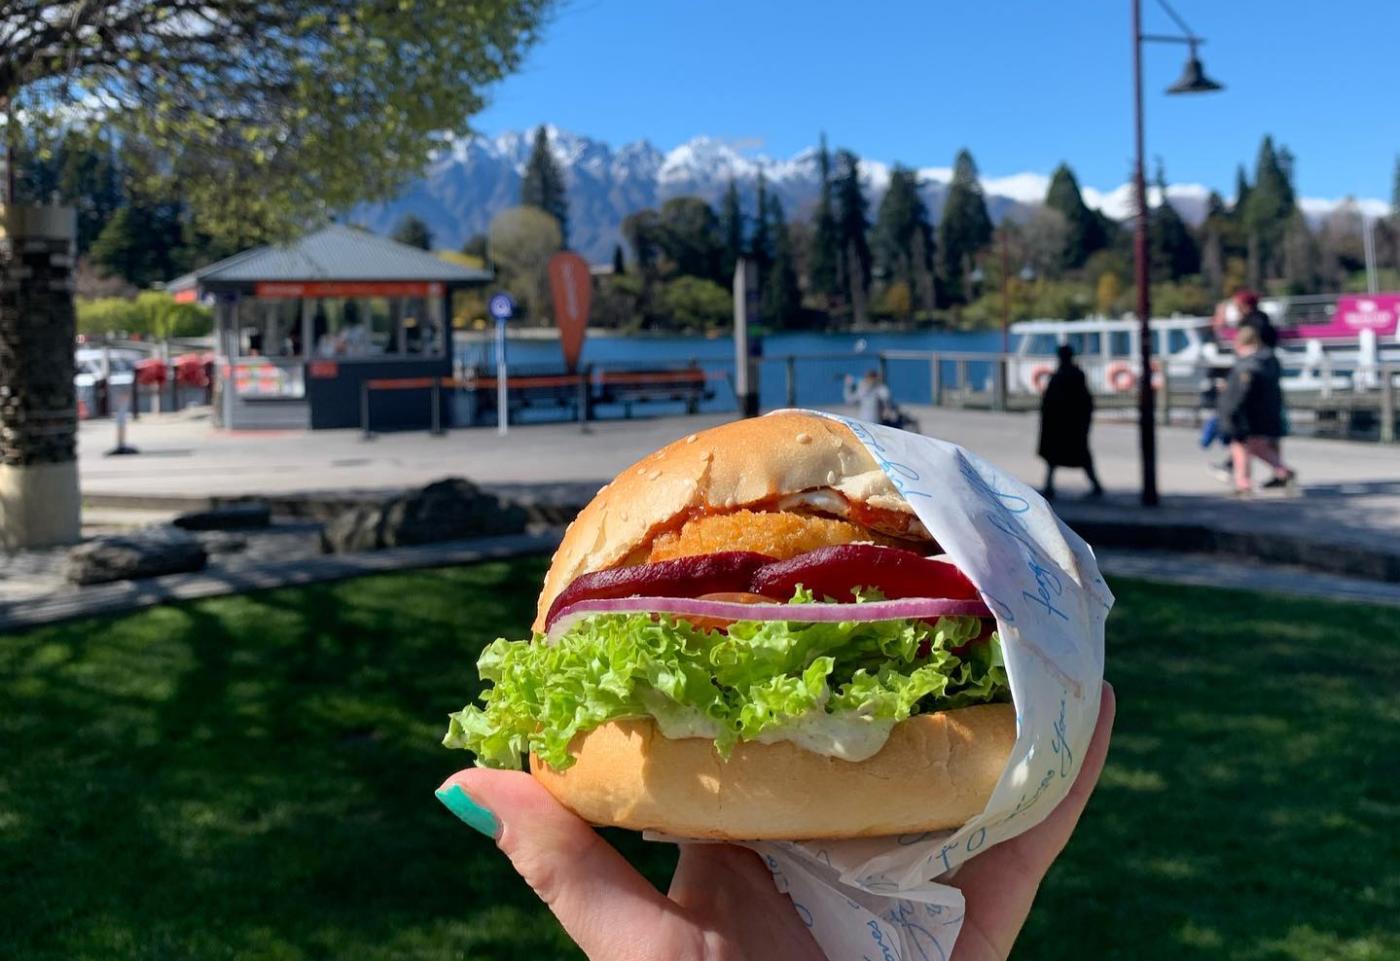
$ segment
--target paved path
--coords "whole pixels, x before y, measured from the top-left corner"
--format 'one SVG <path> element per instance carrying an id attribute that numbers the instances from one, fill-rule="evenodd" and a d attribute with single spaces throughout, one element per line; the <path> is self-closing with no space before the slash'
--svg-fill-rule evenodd
<path id="1" fill-rule="evenodd" d="M 638 458 L 673 439 L 728 419 L 713 415 L 595 423 L 584 433 L 574 424 L 524 426 L 501 438 L 490 428 L 460 430 L 435 438 L 421 432 L 389 434 L 367 442 L 355 431 L 232 433 L 211 430 L 206 420 L 177 415 L 143 418 L 132 430 L 131 440 L 144 452 L 136 457 L 106 458 L 101 454 L 110 444 L 110 425 L 85 421 L 80 436 L 80 467 L 84 496 L 101 506 L 105 496 L 151 498 L 154 507 L 162 495 L 183 499 L 213 495 L 282 494 L 306 490 L 397 489 L 455 474 L 491 484 L 601 483 Z M 1263 533 L 1291 531 L 1322 544 L 1363 544 L 1377 548 L 1400 543 L 1400 447 L 1313 438 L 1289 438 L 1284 453 L 1300 472 L 1302 498 L 1261 497 L 1245 504 L 1223 496 L 1227 489 L 1207 471 L 1207 458 L 1189 427 L 1159 429 L 1160 488 L 1164 507 L 1155 516 L 1175 522 L 1188 518 Z M 923 431 L 966 446 L 1028 482 L 1040 484 L 1044 471 L 1034 455 L 1037 426 L 1035 416 L 916 407 Z M 1101 505 L 1076 505 L 1085 487 L 1080 472 L 1060 472 L 1061 512 L 1125 518 L 1144 517 L 1135 500 L 1140 478 L 1136 427 L 1117 418 L 1097 423 L 1092 442 L 1109 498 Z"/>

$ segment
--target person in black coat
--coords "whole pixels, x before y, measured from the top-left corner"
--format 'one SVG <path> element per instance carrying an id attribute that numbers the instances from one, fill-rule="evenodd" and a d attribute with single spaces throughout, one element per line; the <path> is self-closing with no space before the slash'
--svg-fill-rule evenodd
<path id="1" fill-rule="evenodd" d="M 1049 379 L 1042 397 L 1038 454 L 1047 464 L 1046 478 L 1042 493 L 1048 499 L 1055 497 L 1054 474 L 1056 467 L 1083 468 L 1092 486 L 1090 496 L 1102 496 L 1103 489 L 1096 475 L 1088 440 L 1094 407 L 1094 401 L 1083 372 L 1073 361 L 1073 349 L 1068 345 L 1061 345 L 1057 351 L 1059 365 Z"/>
<path id="2" fill-rule="evenodd" d="M 1235 491 L 1238 496 L 1247 496 L 1252 492 L 1251 459 L 1257 457 L 1273 468 L 1274 476 L 1263 487 L 1293 489 L 1296 473 L 1285 465 L 1279 453 L 1279 439 L 1284 433 L 1283 397 L 1280 384 L 1281 370 L 1273 351 L 1262 343 L 1261 335 L 1255 328 L 1241 325 L 1235 341 L 1236 361 L 1220 397 L 1218 415 L 1222 430 L 1229 434 L 1233 466 Z"/>

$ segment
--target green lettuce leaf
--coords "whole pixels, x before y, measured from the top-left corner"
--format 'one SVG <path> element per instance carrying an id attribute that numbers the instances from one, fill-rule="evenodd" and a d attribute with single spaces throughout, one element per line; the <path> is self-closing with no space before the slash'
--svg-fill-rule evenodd
<path id="1" fill-rule="evenodd" d="M 484 766 L 518 768 L 523 754 L 533 752 L 554 769 L 565 769 L 574 762 L 567 749 L 573 738 L 608 721 L 652 717 L 665 735 L 712 737 L 722 757 L 740 740 L 791 740 L 808 749 L 856 759 L 876 752 L 895 723 L 914 714 L 1010 699 L 998 636 L 954 654 L 980 633 L 980 622 L 974 617 L 943 617 L 933 624 L 922 621 L 812 623 L 797 621 L 737 621 L 725 632 L 701 630 L 678 618 L 640 614 L 599 614 L 580 620 L 552 646 L 538 635 L 530 641 L 495 640 L 477 662 L 481 678 L 492 685 L 479 696 L 483 706 L 470 705 L 452 716 L 444 745 L 473 751 Z M 799 593 L 796 604 L 812 601 Z"/>

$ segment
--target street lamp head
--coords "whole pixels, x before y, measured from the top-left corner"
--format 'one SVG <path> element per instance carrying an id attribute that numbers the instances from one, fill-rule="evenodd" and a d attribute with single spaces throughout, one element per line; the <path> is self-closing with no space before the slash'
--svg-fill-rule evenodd
<path id="1" fill-rule="evenodd" d="M 1196 45 L 1193 41 L 1190 46 L 1190 56 L 1183 69 L 1183 73 L 1176 83 L 1166 89 L 1166 93 L 1173 94 L 1204 93 L 1218 91 L 1223 89 L 1223 85 L 1212 80 L 1205 75 L 1201 62 L 1196 53 Z"/>

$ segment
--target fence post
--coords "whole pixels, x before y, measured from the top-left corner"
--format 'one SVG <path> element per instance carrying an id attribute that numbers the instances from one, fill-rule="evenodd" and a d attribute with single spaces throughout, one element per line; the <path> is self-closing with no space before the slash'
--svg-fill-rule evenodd
<path id="1" fill-rule="evenodd" d="M 589 415 L 588 406 L 589 401 L 588 388 L 589 375 L 592 366 L 578 370 L 577 376 L 577 398 L 578 418 L 581 430 L 585 430 Z"/>
<path id="2" fill-rule="evenodd" d="M 361 388 L 361 418 L 362 440 L 369 440 L 373 438 L 369 423 L 369 388 L 368 379 L 362 379 L 360 384 Z"/>
<path id="3" fill-rule="evenodd" d="M 993 365 L 993 391 L 992 406 L 995 411 L 1006 412 L 1008 403 L 1007 366 L 1007 361 L 1004 355 L 997 358 Z"/>
<path id="4" fill-rule="evenodd" d="M 1166 361 L 1161 364 L 1162 385 L 1161 389 L 1160 420 L 1161 425 L 1170 425 L 1172 413 L 1171 386 L 1171 376 Z"/>
<path id="5" fill-rule="evenodd" d="M 936 407 L 941 407 L 943 400 L 943 391 L 941 371 L 942 357 L 938 354 L 934 353 L 930 355 L 930 372 L 931 404 Z"/>
<path id="6" fill-rule="evenodd" d="M 1394 377 L 1400 372 L 1400 368 L 1381 365 L 1380 424 L 1380 441 L 1387 443 L 1393 443 L 1396 439 L 1396 419 Z"/>
<path id="7" fill-rule="evenodd" d="M 785 358 L 785 407 L 792 408 L 797 407 L 796 372 L 795 366 L 796 358 L 792 354 Z"/>
<path id="8" fill-rule="evenodd" d="M 430 415 L 430 435 L 435 436 L 441 436 L 444 432 L 441 425 L 441 377 L 434 378 L 430 393 L 431 410 Z"/>
<path id="9" fill-rule="evenodd" d="M 878 367 L 882 383 L 888 385 L 889 381 L 888 374 L 888 360 L 882 352 L 877 358 Z"/>
<path id="10" fill-rule="evenodd" d="M 961 408 L 965 406 L 968 375 L 967 360 L 961 357 L 955 363 L 955 395 L 957 399 L 957 407 Z"/>

